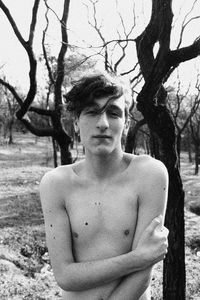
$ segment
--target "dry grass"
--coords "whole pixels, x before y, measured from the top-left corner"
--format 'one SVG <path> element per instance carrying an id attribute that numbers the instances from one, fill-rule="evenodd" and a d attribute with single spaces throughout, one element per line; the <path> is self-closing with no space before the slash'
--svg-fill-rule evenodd
<path id="1" fill-rule="evenodd" d="M 57 286 L 54 279 L 47 254 L 47 249 L 45 243 L 44 224 L 38 192 L 38 185 L 44 173 L 52 167 L 51 156 L 51 143 L 47 138 L 39 139 L 35 144 L 35 137 L 29 135 L 15 136 L 15 144 L 9 147 L 5 146 L 0 146 L 0 164 L 1 168 L 0 187 L 0 283 L 0 299 L 12 299 L 19 300 L 23 299 L 32 300 L 55 300 L 61 297 L 60 290 Z M 186 261 L 187 283 L 187 299 L 200 299 L 200 283 L 198 278 L 200 273 L 200 216 L 189 211 L 190 207 L 200 207 L 200 176 L 193 175 L 195 167 L 188 163 L 186 155 L 182 156 L 181 170 L 184 186 L 186 193 L 186 207 L 185 211 L 186 231 Z M 161 295 L 162 269 L 162 264 L 158 264 L 155 268 L 152 283 L 154 300 L 162 299 Z"/>

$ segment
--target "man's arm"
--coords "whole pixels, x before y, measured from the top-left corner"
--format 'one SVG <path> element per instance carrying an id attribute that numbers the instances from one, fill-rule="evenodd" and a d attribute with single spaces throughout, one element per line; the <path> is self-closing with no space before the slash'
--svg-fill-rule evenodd
<path id="1" fill-rule="evenodd" d="M 140 244 L 142 241 L 140 238 L 146 227 L 148 223 L 157 215 L 161 215 L 160 222 L 161 226 L 164 222 L 164 219 L 166 207 L 168 190 L 168 175 L 165 166 L 159 161 L 150 159 L 146 164 L 146 168 L 149 174 L 141 178 L 143 183 L 142 188 L 139 194 L 139 201 L 138 218 L 136 230 L 134 237 L 132 248 L 133 250 L 139 246 L 140 251 L 144 251 L 140 248 Z M 150 282 L 152 267 L 154 266 L 151 266 L 143 270 L 136 272 L 124 277 L 120 283 L 112 293 L 109 298 L 109 300 L 117 300 L 124 299 L 128 300 L 147 299 L 147 297 L 143 294 L 148 287 Z M 161 227 L 159 225 L 152 235 L 159 240 L 160 235 L 160 242 L 163 241 L 163 246 L 167 248 L 166 242 L 166 238 L 168 234 L 168 230 L 163 227 L 163 231 L 160 231 Z M 149 251 L 151 254 L 151 244 L 149 243 L 144 245 Z M 142 255 L 142 252 L 139 253 Z"/>
<path id="2" fill-rule="evenodd" d="M 66 187 L 64 188 L 62 182 L 62 178 L 63 174 L 59 174 L 59 172 L 54 170 L 48 173 L 44 176 L 40 185 L 40 192 L 42 205 L 45 221 L 45 225 L 47 244 L 55 277 L 60 287 L 65 290 L 72 291 L 78 291 L 85 290 L 106 284 L 131 273 L 138 270 L 141 270 L 154 263 L 160 260 L 161 252 L 155 252 L 156 248 L 153 249 L 151 254 L 143 252 L 143 256 L 138 256 L 139 249 L 119 256 L 97 261 L 79 262 L 75 262 L 73 257 L 71 231 L 70 224 L 64 201 L 64 191 L 66 194 Z"/>

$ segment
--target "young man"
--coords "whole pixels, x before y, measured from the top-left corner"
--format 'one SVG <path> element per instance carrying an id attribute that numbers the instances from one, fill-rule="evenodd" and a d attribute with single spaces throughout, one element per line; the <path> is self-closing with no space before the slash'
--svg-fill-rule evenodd
<path id="1" fill-rule="evenodd" d="M 167 240 L 168 230 L 162 225 L 166 206 L 168 183 L 167 170 L 161 162 L 146 155 L 137 156 L 122 152 L 121 141 L 122 133 L 127 128 L 128 120 L 128 95 L 122 84 L 113 78 L 101 74 L 84 78 L 76 84 L 66 96 L 68 110 L 72 112 L 75 118 L 76 127 L 80 130 L 81 141 L 85 148 L 85 159 L 72 165 L 61 166 L 49 172 L 43 177 L 40 187 L 41 198 L 45 222 L 47 243 L 52 265 L 56 280 L 63 291 L 63 299 L 70 300 L 117 300 L 150 299 L 148 288 L 153 265 L 164 258 L 167 251 Z"/>

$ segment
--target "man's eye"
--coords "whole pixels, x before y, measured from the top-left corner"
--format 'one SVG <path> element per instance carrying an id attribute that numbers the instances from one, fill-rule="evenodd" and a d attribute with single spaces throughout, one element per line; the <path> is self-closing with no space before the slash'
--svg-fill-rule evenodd
<path id="1" fill-rule="evenodd" d="M 118 112 L 111 111 L 107 111 L 107 112 L 109 116 L 117 118 L 121 116 L 120 115 Z"/>
<path id="2" fill-rule="evenodd" d="M 87 114 L 96 115 L 98 114 L 98 111 L 94 110 L 90 110 L 86 112 Z"/>

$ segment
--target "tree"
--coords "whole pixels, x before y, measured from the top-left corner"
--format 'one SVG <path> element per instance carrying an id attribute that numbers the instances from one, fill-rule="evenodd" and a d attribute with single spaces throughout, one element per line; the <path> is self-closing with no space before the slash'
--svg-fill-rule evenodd
<path id="1" fill-rule="evenodd" d="M 8 90 L 7 88 L 3 87 L 2 88 L 0 92 L 0 108 L 1 112 L 0 119 L 1 126 L 3 130 L 3 134 L 4 140 L 8 138 L 8 144 L 13 144 L 13 129 L 16 122 L 16 119 L 15 114 L 19 107 L 13 96 Z"/>
<path id="2" fill-rule="evenodd" d="M 185 275 L 184 226 L 184 193 L 178 165 L 175 125 L 167 108 L 166 103 L 167 92 L 164 88 L 163 84 L 175 68 L 182 62 L 192 59 L 200 54 L 200 39 L 198 38 L 191 45 L 174 50 L 170 50 L 170 39 L 173 16 L 172 9 L 172 0 L 167 0 L 163 1 L 157 0 L 152 0 L 152 12 L 150 20 L 144 31 L 136 39 L 136 44 L 138 59 L 145 82 L 137 98 L 137 108 L 143 115 L 150 129 L 156 136 L 159 142 L 159 153 L 156 157 L 163 161 L 168 169 L 169 177 L 169 191 L 166 218 L 166 225 L 169 229 L 169 251 L 164 263 L 163 298 L 167 300 L 172 299 L 181 300 L 185 299 Z M 153 51 L 154 45 L 159 41 L 159 49 L 155 57 Z"/>
<path id="3" fill-rule="evenodd" d="M 169 109 L 173 119 L 176 128 L 177 136 L 177 151 L 179 162 L 180 164 L 180 159 L 181 143 L 182 135 L 185 130 L 187 127 L 191 119 L 197 110 L 199 106 L 200 102 L 199 76 L 197 76 L 197 79 L 195 87 L 197 91 L 198 92 L 194 95 L 195 96 L 189 95 L 190 87 L 189 85 L 188 88 L 186 92 L 185 93 L 181 93 L 181 83 L 179 77 L 177 81 L 178 85 L 176 92 L 175 90 L 174 92 L 174 88 L 168 88 L 168 94 L 167 99 L 168 97 L 167 105 Z"/>
<path id="4" fill-rule="evenodd" d="M 190 126 L 191 138 L 194 145 L 195 153 L 195 175 L 198 175 L 199 171 L 200 157 L 200 109 L 198 108 L 193 115 L 193 116 L 190 120 Z"/>
<path id="5" fill-rule="evenodd" d="M 68 38 L 66 28 L 68 16 L 70 0 L 65 0 L 63 6 L 63 13 L 60 22 L 62 41 L 57 61 L 56 71 L 53 78 L 46 51 L 44 45 L 45 35 L 48 28 L 48 16 L 49 7 L 46 0 L 44 0 L 46 7 L 46 17 L 47 25 L 43 33 L 43 49 L 47 68 L 51 81 L 51 87 L 53 88 L 54 100 L 53 108 L 51 110 L 48 106 L 46 110 L 33 104 L 37 91 L 37 82 L 36 78 L 37 62 L 33 49 L 33 43 L 40 0 L 35 0 L 32 11 L 32 17 L 30 27 L 28 40 L 26 41 L 21 34 L 9 10 L 4 3 L 0 0 L 0 7 L 7 18 L 18 40 L 26 52 L 29 60 L 29 65 L 30 69 L 29 74 L 29 89 L 24 101 L 12 85 L 1 78 L 0 83 L 6 87 L 14 96 L 20 107 L 16 114 L 17 118 L 23 123 L 30 132 L 38 136 L 50 136 L 57 141 L 60 149 L 61 157 L 61 164 L 68 164 L 72 162 L 71 154 L 69 148 L 71 143 L 71 139 L 64 129 L 62 125 L 62 86 L 64 78 L 64 68 L 65 70 L 64 62 L 65 56 L 68 46 Z M 33 112 L 43 116 L 48 116 L 51 121 L 48 127 L 44 128 L 38 128 L 36 124 L 33 123 L 29 117 L 29 112 Z"/>

